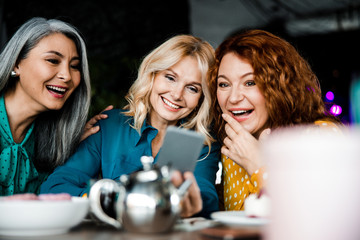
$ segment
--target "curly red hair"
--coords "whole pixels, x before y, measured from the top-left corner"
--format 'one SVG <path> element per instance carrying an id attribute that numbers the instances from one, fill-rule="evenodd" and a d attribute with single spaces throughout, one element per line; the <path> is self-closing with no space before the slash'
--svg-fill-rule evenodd
<path id="1" fill-rule="evenodd" d="M 250 30 L 245 32 L 232 36 L 225 40 L 216 50 L 216 64 L 210 71 L 210 88 L 213 101 L 212 106 L 215 132 L 221 141 L 225 138 L 224 121 L 221 116 L 221 110 L 217 100 L 217 76 L 220 63 L 223 57 L 228 53 L 235 53 L 241 58 L 248 61 L 254 69 L 255 82 L 264 96 L 269 117 L 266 127 L 275 128 L 300 124 L 308 124 L 320 119 L 326 119 L 338 122 L 338 120 L 327 113 L 322 97 L 319 81 L 307 62 L 290 43 L 283 39 L 268 32 L 261 30 Z"/>

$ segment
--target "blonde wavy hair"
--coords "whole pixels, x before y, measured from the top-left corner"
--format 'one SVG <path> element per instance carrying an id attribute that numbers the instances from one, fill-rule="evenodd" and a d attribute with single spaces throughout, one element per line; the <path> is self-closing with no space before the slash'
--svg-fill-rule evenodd
<path id="1" fill-rule="evenodd" d="M 208 85 L 208 71 L 215 62 L 213 47 L 207 42 L 199 38 L 189 35 L 178 35 L 169 39 L 152 51 L 145 57 L 140 66 L 137 78 L 129 90 L 125 98 L 129 103 L 123 108 L 128 110 L 125 115 L 134 117 L 134 124 L 132 127 L 139 132 L 146 118 L 151 111 L 150 96 L 153 86 L 155 75 L 162 71 L 170 68 L 185 57 L 190 56 L 197 60 L 199 69 L 201 73 L 202 95 L 197 106 L 191 114 L 187 117 L 185 122 L 181 124 L 181 127 L 194 130 L 204 135 L 206 144 L 210 147 L 210 143 L 214 141 L 209 132 L 208 128 L 211 121 L 209 111 L 211 104 L 211 97 Z"/>

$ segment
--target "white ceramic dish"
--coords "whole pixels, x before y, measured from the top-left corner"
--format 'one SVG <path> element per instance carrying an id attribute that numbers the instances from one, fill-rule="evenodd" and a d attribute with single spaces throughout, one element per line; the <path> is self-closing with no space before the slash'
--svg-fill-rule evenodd
<path id="1" fill-rule="evenodd" d="M 247 217 L 244 211 L 218 211 L 220 212 L 215 212 L 211 214 L 211 218 L 217 221 L 227 225 L 246 226 L 261 226 L 266 225 L 269 221 L 268 219 L 262 218 Z"/>
<path id="2" fill-rule="evenodd" d="M 74 197 L 70 200 L 54 201 L 26 200 L 0 201 L 0 235 L 13 236 L 32 236 L 49 235 L 66 233 L 71 228 L 79 224 L 87 214 L 89 210 L 89 201 L 87 198 Z"/>

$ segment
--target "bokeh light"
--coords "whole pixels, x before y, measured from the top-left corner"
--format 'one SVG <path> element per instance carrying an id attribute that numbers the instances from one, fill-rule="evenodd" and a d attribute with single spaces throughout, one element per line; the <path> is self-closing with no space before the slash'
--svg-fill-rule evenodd
<path id="1" fill-rule="evenodd" d="M 325 96 L 326 96 L 326 99 L 330 101 L 333 101 L 334 99 L 334 93 L 330 91 L 328 91 Z"/>
<path id="2" fill-rule="evenodd" d="M 333 105 L 330 109 L 331 114 L 332 114 L 336 116 L 340 115 L 342 113 L 342 109 L 341 106 L 337 105 Z"/>

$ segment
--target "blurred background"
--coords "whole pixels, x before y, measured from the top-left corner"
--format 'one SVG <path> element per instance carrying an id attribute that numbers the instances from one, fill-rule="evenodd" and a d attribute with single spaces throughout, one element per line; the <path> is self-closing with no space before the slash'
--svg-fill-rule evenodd
<path id="1" fill-rule="evenodd" d="M 84 1 L 68 0 L 57 1 L 39 0 L 24 1 L 16 0 L 0 0 L 0 47 L 2 48 L 18 27 L 31 17 L 39 16 L 47 18 L 57 18 L 70 23 L 77 27 L 83 35 L 87 44 L 92 85 L 92 104 L 90 116 L 97 113 L 111 103 L 119 109 L 125 105 L 124 96 L 137 75 L 137 69 L 142 59 L 147 53 L 167 39 L 178 33 L 192 34 L 208 41 L 216 48 L 226 37 L 238 31 L 251 28 L 264 29 L 284 38 L 294 45 L 305 59 L 307 59 L 320 80 L 324 99 L 333 114 L 337 114 L 345 124 L 354 122 L 350 99 L 351 86 L 360 81 L 360 0 L 195 0 L 130 0 L 107 1 L 89 0 Z"/>

